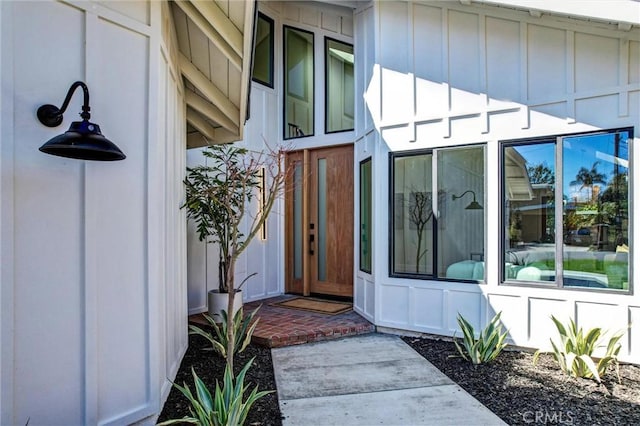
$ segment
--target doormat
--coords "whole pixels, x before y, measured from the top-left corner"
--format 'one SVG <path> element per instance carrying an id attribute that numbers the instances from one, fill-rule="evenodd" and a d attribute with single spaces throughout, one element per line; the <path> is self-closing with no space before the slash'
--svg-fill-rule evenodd
<path id="1" fill-rule="evenodd" d="M 273 305 L 288 308 L 332 315 L 340 314 L 352 310 L 352 304 L 353 303 L 321 300 L 304 297 L 297 297 L 295 298 L 271 304 Z"/>

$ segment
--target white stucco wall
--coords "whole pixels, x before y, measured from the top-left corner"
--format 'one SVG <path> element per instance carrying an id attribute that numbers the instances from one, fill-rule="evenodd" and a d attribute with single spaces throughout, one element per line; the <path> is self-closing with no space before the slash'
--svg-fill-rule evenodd
<path id="1" fill-rule="evenodd" d="M 162 30 L 168 16 L 159 2 L 1 2 L 2 81 L 0 222 L 1 248 L 1 395 L 1 424 L 124 424 L 140 421 L 158 413 L 186 346 L 185 237 L 184 213 L 180 211 L 185 158 L 184 103 L 182 99 L 182 81 L 173 64 L 171 33 Z M 34 115 L 38 106 L 45 103 L 60 105 L 71 83 L 83 79 L 89 87 L 92 119 L 128 156 L 124 161 L 107 163 L 66 159 L 42 154 L 37 148 L 50 138 L 65 131 L 81 109 L 82 93 L 76 92 L 60 126 L 52 130 L 40 124 Z"/>
<path id="2" fill-rule="evenodd" d="M 500 310 L 512 343 L 532 347 L 544 346 L 555 332 L 549 314 L 573 318 L 585 327 L 599 326 L 614 331 L 632 325 L 623 341 L 622 358 L 640 363 L 640 326 L 640 294 L 633 295 L 499 285 L 500 251 L 500 141 L 633 126 L 637 137 L 640 120 L 640 29 L 552 16 L 535 17 L 525 11 L 448 2 L 375 2 L 355 11 L 356 69 L 365 98 L 358 111 L 356 130 L 356 163 L 373 154 L 374 265 L 372 275 L 356 271 L 355 309 L 382 327 L 447 335 L 457 332 L 456 314 L 461 311 L 475 326 L 483 325 Z M 389 278 L 389 205 L 389 152 L 484 142 L 487 154 L 485 211 L 487 240 L 485 244 L 486 285 L 396 278 Z M 630 241 L 639 241 L 639 227 L 633 226 Z M 631 164 L 638 164 L 640 153 L 632 149 Z M 640 196 L 640 190 L 636 184 L 631 188 L 634 201 Z M 633 211 L 633 223 L 638 223 L 640 213 Z M 635 255 L 631 269 L 639 266 Z"/>

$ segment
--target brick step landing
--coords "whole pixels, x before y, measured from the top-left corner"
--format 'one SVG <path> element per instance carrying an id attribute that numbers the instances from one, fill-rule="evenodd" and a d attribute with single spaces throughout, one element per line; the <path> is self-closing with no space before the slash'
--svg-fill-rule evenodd
<path id="1" fill-rule="evenodd" d="M 254 302 L 246 303 L 244 307 L 245 311 L 250 311 L 262 305 L 257 315 L 260 319 L 252 338 L 252 343 L 272 348 L 288 346 L 318 341 L 327 340 L 375 332 L 375 326 L 355 312 L 351 311 L 336 315 L 330 315 L 281 307 L 271 305 L 277 302 L 295 297 L 290 295 L 285 295 Z M 201 314 L 189 316 L 189 322 L 197 325 L 208 324 Z"/>

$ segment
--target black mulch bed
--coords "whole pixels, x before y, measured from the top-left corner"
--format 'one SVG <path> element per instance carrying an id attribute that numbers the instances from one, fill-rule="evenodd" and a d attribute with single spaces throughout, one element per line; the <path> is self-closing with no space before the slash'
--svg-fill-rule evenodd
<path id="1" fill-rule="evenodd" d="M 188 348 L 180 366 L 175 382 L 182 385 L 185 381 L 195 395 L 191 370 L 192 365 L 198 375 L 209 388 L 212 393 L 215 388 L 216 378 L 221 384 L 225 366 L 225 360 L 212 351 L 211 344 L 201 336 L 190 335 Z M 233 365 L 236 375 L 250 359 L 255 357 L 254 361 L 245 378 L 245 384 L 248 388 L 247 394 L 257 385 L 259 390 L 276 390 L 270 349 L 250 344 L 243 352 L 237 355 Z M 276 392 L 274 392 L 260 399 L 253 405 L 245 425 L 282 425 L 282 420 Z M 158 421 L 159 422 L 170 419 L 178 419 L 189 415 L 189 405 L 187 399 L 174 387 L 168 397 Z"/>
<path id="2" fill-rule="evenodd" d="M 511 425 L 534 424 L 578 425 L 640 425 L 640 367 L 632 365 L 620 365 L 620 385 L 614 371 L 610 371 L 601 385 L 592 380 L 572 378 L 561 372 L 550 355 L 542 355 L 537 365 L 532 364 L 532 353 L 506 349 L 493 363 L 475 366 L 458 357 L 456 349 L 450 340 L 437 337 L 421 338 L 403 337 L 404 341 L 506 422 Z M 177 383 L 187 382 L 193 390 L 193 384 L 190 371 L 192 365 L 200 377 L 213 389 L 217 377 L 221 381 L 224 368 L 224 360 L 213 354 L 207 341 L 199 336 L 190 336 L 190 344 L 177 376 Z M 248 371 L 247 380 L 252 389 L 257 383 L 260 390 L 276 390 L 270 349 L 251 345 L 244 352 L 238 355 L 235 364 L 238 371 L 250 358 L 255 357 L 254 366 Z M 282 425 L 282 420 L 276 393 L 272 393 L 254 404 L 246 425 Z M 188 415 L 188 405 L 185 398 L 176 389 L 172 389 L 161 415 L 159 421 Z"/>
<path id="3" fill-rule="evenodd" d="M 588 379 L 573 378 L 562 373 L 551 355 L 542 355 L 535 367 L 532 362 L 533 353 L 507 350 L 491 363 L 475 366 L 459 357 L 449 357 L 457 354 L 454 344 L 450 341 L 433 338 L 402 337 L 404 341 L 507 423 L 512 425 L 527 424 L 604 425 L 640 425 L 640 366 L 620 364 L 621 383 L 617 382 L 615 371 L 611 370 L 603 379 L 603 385 Z"/>

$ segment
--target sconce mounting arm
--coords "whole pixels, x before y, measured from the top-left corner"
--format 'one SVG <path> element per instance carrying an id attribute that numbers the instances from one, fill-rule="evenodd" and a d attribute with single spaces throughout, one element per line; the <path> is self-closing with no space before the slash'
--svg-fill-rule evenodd
<path id="1" fill-rule="evenodd" d="M 472 190 L 467 190 L 462 193 L 462 194 L 458 196 L 454 194 L 452 194 L 452 200 L 456 200 L 461 198 L 465 195 L 469 193 L 473 194 L 473 201 L 464 209 L 469 210 L 480 210 L 484 208 L 477 202 L 475 192 Z"/>
<path id="2" fill-rule="evenodd" d="M 474 198 L 473 197 L 474 201 L 476 200 L 476 196 L 474 191 L 470 190 L 466 190 L 466 191 L 461 194 L 462 195 L 457 196 L 453 194 L 452 195 L 452 200 L 455 200 L 461 198 L 468 193 L 472 193 Z"/>
<path id="3" fill-rule="evenodd" d="M 80 115 L 83 120 L 89 120 L 90 118 L 89 93 L 87 85 L 81 81 L 76 81 L 71 86 L 68 91 L 63 103 L 60 108 L 50 104 L 46 104 L 39 107 L 37 111 L 37 117 L 42 124 L 48 127 L 57 127 L 63 122 L 63 114 L 66 110 L 75 91 L 78 87 L 82 88 L 84 95 L 84 99 Z"/>

